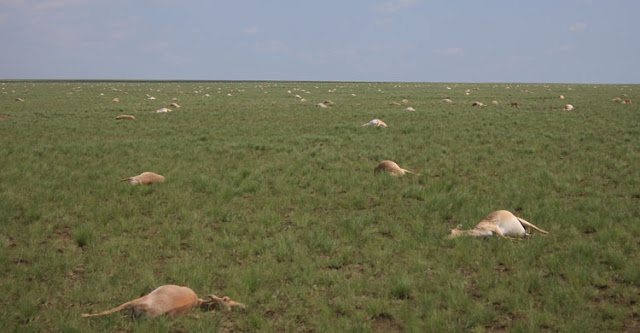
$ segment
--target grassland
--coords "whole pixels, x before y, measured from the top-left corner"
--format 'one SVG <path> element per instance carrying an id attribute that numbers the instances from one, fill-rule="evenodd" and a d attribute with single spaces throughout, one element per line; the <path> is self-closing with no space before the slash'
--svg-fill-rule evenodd
<path id="1" fill-rule="evenodd" d="M 0 331 L 94 331 L 305 331 L 328 332 L 351 331 L 640 331 L 640 131 L 639 86 L 629 85 L 255 82 L 5 82 L 0 89 L 0 130 Z M 132 320 L 124 314 L 82 319 L 79 314 L 110 308 L 169 283 L 189 286 L 200 295 L 227 295 L 248 305 L 247 312 L 193 312 L 186 317 Z M 550 232 L 512 243 L 498 238 L 446 240 L 449 229 L 461 223 L 466 230 L 495 209 L 508 209 Z M 373 174 L 373 168 L 387 158 L 423 176 L 394 177 Z M 117 180 L 151 170 L 167 177 L 167 183 L 133 187 Z M 391 126 L 386 129 L 359 126 L 377 117 Z M 154 112 L 174 101 L 182 106 L 167 115 Z M 610 99 L 627 94 L 636 104 L 615 104 Z M 336 103 L 325 110 L 313 106 L 327 98 Z M 134 114 L 137 120 L 114 121 L 119 114 Z M 400 107 L 387 104 L 405 98 L 410 102 Z M 567 102 L 577 107 L 571 112 L 560 111 Z M 482 108 L 470 107 L 475 100 L 489 105 Z M 509 107 L 509 101 L 518 101 L 520 108 Z M 417 112 L 404 112 L 406 106 L 413 106 Z M 440 102 L 449 96 L 454 103 Z"/>

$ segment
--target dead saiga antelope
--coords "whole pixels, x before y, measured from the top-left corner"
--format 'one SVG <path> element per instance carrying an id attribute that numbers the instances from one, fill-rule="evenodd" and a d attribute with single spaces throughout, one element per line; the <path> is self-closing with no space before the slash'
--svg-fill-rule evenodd
<path id="1" fill-rule="evenodd" d="M 366 126 L 382 127 L 386 128 L 389 126 L 381 120 L 376 118 L 377 119 L 374 119 L 369 122 L 362 125 L 363 127 Z"/>
<path id="2" fill-rule="evenodd" d="M 142 174 L 122 179 L 119 181 L 127 181 L 132 185 L 145 184 L 149 184 L 157 182 L 162 183 L 166 182 L 165 181 L 165 177 L 161 175 L 151 172 L 143 172 Z"/>
<path id="3" fill-rule="evenodd" d="M 132 310 L 133 315 L 137 317 L 144 315 L 151 318 L 166 314 L 169 316 L 176 316 L 183 315 L 198 307 L 208 308 L 219 307 L 231 312 L 232 307 L 247 308 L 244 304 L 233 301 L 227 295 L 221 298 L 214 295 L 209 295 L 209 299 L 205 300 L 198 298 L 194 291 L 189 288 L 175 285 L 164 285 L 154 290 L 149 294 L 134 300 L 125 303 L 117 307 L 102 312 L 91 314 L 82 314 L 82 317 L 89 317 L 106 315 L 123 310 Z"/>
<path id="4" fill-rule="evenodd" d="M 417 175 L 422 175 L 399 167 L 395 162 L 388 160 L 384 160 L 374 169 L 374 173 L 378 173 L 384 170 L 384 171 L 388 171 L 391 175 L 396 177 L 404 175 L 406 173 Z"/>
<path id="5" fill-rule="evenodd" d="M 499 210 L 493 212 L 475 226 L 475 228 L 470 230 L 460 230 L 461 225 L 459 225 L 450 231 L 449 238 L 456 238 L 462 236 L 487 237 L 495 234 L 503 238 L 512 240 L 512 238 L 508 236 L 523 237 L 528 236 L 531 234 L 526 232 L 525 228 L 531 228 L 548 235 L 548 232 L 539 228 L 531 223 L 521 218 L 519 218 L 510 212 L 505 210 Z"/>

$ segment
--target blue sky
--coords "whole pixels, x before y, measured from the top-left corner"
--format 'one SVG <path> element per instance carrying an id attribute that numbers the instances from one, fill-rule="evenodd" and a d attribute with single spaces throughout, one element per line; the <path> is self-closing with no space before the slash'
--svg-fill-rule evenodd
<path id="1" fill-rule="evenodd" d="M 279 1 L 256 0 L 196 1 L 182 0 L 0 0 L 0 79 L 118 79 L 257 80 L 390 81 L 425 82 L 536 82 L 559 83 L 640 83 L 640 0 L 460 0 L 438 1 L 416 0 L 317 0 Z"/>

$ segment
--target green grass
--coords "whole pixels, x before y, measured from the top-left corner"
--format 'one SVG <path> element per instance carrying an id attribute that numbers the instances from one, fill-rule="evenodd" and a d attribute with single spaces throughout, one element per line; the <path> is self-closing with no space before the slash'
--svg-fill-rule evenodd
<path id="1" fill-rule="evenodd" d="M 446 331 L 637 331 L 640 293 L 640 112 L 636 85 L 254 82 L 12 82 L 0 85 L 0 123 L 0 330 L 5 331 Z M 124 314 L 82 319 L 79 314 L 106 310 L 169 283 L 189 286 L 202 297 L 210 293 L 229 296 L 248 305 L 247 312 L 193 312 L 188 317 L 132 320 Z M 513 243 L 496 238 L 446 240 L 449 230 L 461 222 L 466 230 L 496 209 L 507 209 L 550 232 Z M 151 170 L 166 176 L 167 183 L 133 187 L 117 180 Z M 385 158 L 423 176 L 392 177 L 372 171 Z M 155 114 L 155 110 L 169 105 L 174 97 L 182 107 L 168 114 Z M 390 125 L 388 129 L 360 127 L 375 117 Z M 611 102 L 612 97 L 628 95 L 636 104 L 624 105 Z M 313 107 L 328 98 L 336 104 L 326 110 Z M 138 120 L 114 121 L 119 114 L 134 114 Z M 560 111 L 566 102 L 577 107 L 573 112 Z M 475 100 L 489 105 L 483 108 L 470 107 Z M 407 97 L 408 105 L 389 106 Z M 309 100 L 303 103 L 293 97 L 296 93 Z M 520 108 L 509 107 L 510 101 L 519 101 Z M 440 102 L 449 96 L 453 104 Z M 403 111 L 409 105 L 417 112 Z"/>

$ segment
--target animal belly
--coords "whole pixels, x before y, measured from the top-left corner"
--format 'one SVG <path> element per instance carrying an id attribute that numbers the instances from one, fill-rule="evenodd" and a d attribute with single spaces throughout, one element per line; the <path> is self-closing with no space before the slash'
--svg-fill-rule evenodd
<path id="1" fill-rule="evenodd" d="M 498 226 L 503 234 L 509 236 L 519 236 L 521 237 L 525 235 L 525 229 L 518 223 L 516 224 L 510 223 L 508 224 L 500 225 Z"/>

